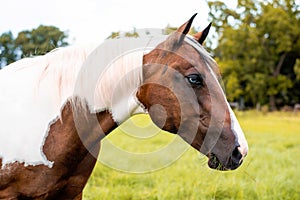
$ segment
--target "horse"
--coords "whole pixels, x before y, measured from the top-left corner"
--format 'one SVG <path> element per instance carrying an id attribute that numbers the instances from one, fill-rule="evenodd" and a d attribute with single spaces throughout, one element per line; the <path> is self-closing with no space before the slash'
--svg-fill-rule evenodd
<path id="1" fill-rule="evenodd" d="M 116 58 L 107 69 L 103 70 L 102 64 L 90 58 L 111 57 L 111 53 L 104 48 L 100 51 L 95 50 L 95 46 L 75 46 L 60 48 L 41 56 L 22 59 L 6 67 L 0 71 L 0 89 L 1 93 L 0 104 L 0 139 L 0 199 L 82 199 L 82 192 L 97 161 L 100 149 L 100 141 L 127 119 L 136 114 L 145 113 L 149 115 L 154 124 L 163 130 L 176 134 L 198 151 L 208 157 L 208 166 L 213 169 L 222 170 L 234 170 L 240 166 L 248 152 L 248 145 L 242 130 L 233 112 L 228 103 L 220 83 L 221 76 L 216 63 L 204 48 L 203 44 L 208 34 L 211 24 L 202 31 L 192 35 L 188 34 L 196 14 L 152 49 L 141 49 Z"/>

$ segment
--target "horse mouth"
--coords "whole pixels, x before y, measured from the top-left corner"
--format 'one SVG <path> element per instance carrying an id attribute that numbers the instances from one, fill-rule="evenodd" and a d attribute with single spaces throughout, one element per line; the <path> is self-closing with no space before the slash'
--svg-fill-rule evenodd
<path id="1" fill-rule="evenodd" d="M 209 155 L 208 153 L 208 158 L 209 158 L 208 162 L 208 166 L 212 169 L 223 171 L 226 171 L 233 170 L 239 167 L 242 163 L 242 161 L 241 161 L 238 163 L 233 162 L 230 158 L 226 165 L 223 165 L 215 154 L 211 153 Z"/>
<path id="2" fill-rule="evenodd" d="M 208 161 L 208 166 L 212 169 L 220 170 L 221 171 L 226 171 L 230 169 L 228 169 L 223 165 L 221 163 L 215 154 L 211 153 L 208 156 L 209 160 Z"/>

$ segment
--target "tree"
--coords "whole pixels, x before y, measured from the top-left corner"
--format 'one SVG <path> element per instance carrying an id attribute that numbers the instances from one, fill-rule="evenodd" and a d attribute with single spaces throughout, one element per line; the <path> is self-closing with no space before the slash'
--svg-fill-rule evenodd
<path id="1" fill-rule="evenodd" d="M 141 35 L 143 36 L 144 34 L 149 35 L 152 33 L 148 30 L 141 30 L 140 31 L 135 28 L 134 27 L 133 31 L 125 32 L 119 32 L 121 31 L 116 32 L 112 32 L 107 38 L 108 39 L 112 39 L 127 38 L 137 38 Z M 161 32 L 161 34 L 165 35 L 169 35 L 170 34 L 178 29 L 177 27 L 173 27 L 169 25 L 167 25 Z M 190 34 L 194 34 L 198 32 L 195 27 L 192 27 L 190 31 Z M 143 32 L 145 31 L 145 33 Z"/>
<path id="2" fill-rule="evenodd" d="M 64 32 L 59 30 L 57 27 L 51 26 L 45 26 L 41 25 L 37 29 L 27 30 L 21 31 L 15 39 L 10 31 L 2 34 L 0 37 L 0 68 L 13 62 L 21 58 L 30 56 L 35 55 L 42 55 L 50 51 L 55 48 L 64 46 L 68 45 L 67 39 L 68 35 Z"/>
<path id="3" fill-rule="evenodd" d="M 13 36 L 11 32 L 5 32 L 7 33 L 3 33 L 0 37 L 0 69 L 4 66 L 11 63 L 15 61 L 17 56 L 16 55 L 14 49 L 14 43 Z"/>
<path id="4" fill-rule="evenodd" d="M 110 36 L 106 38 L 109 39 L 118 39 L 123 37 L 130 38 L 138 38 L 139 36 L 138 32 L 137 31 L 135 27 L 133 30 L 133 31 L 126 32 L 122 32 L 118 31 L 119 32 L 112 32 Z"/>
<path id="5" fill-rule="evenodd" d="M 163 34 L 168 35 L 177 30 L 177 27 L 173 27 L 168 24 L 163 31 Z"/>
<path id="6" fill-rule="evenodd" d="M 294 70 L 296 75 L 296 79 L 300 81 L 300 59 L 297 59 L 295 65 L 294 66 Z"/>
<path id="7" fill-rule="evenodd" d="M 120 38 L 120 31 L 116 32 L 112 32 L 110 36 L 106 38 L 109 39 L 115 39 Z"/>
<path id="8" fill-rule="evenodd" d="M 219 1 L 209 2 L 209 6 L 211 10 L 209 16 L 214 23 L 219 36 L 217 48 L 213 51 L 219 63 L 224 76 L 225 87 L 228 93 L 236 93 L 236 88 L 241 89 L 240 96 L 234 95 L 235 100 L 243 96 L 249 105 L 262 104 L 268 103 L 271 110 L 275 110 L 277 105 L 298 101 L 300 88 L 294 69 L 297 58 L 300 58 L 300 15 L 299 6 L 293 0 L 256 1 L 250 0 L 239 0 L 237 9 L 233 10 L 227 8 L 225 4 Z M 230 77 L 239 77 L 237 81 L 232 81 Z"/>
<path id="9" fill-rule="evenodd" d="M 67 34 L 56 27 L 52 26 L 48 26 L 40 25 L 38 28 L 34 29 L 30 30 L 32 31 L 27 30 L 20 32 L 15 40 L 15 47 L 22 51 L 22 57 L 25 57 L 33 55 L 42 55 L 58 47 L 67 46 L 68 42 L 66 41 L 67 37 Z"/>

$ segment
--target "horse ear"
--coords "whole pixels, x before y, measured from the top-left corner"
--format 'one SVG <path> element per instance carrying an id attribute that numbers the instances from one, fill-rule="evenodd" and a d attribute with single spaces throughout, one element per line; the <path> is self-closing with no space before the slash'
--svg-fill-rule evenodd
<path id="1" fill-rule="evenodd" d="M 209 32 L 210 28 L 212 24 L 211 22 L 202 32 L 197 32 L 199 33 L 194 34 L 195 39 L 202 45 L 204 42 Z"/>
<path id="2" fill-rule="evenodd" d="M 177 31 L 185 35 L 188 33 L 191 27 L 192 23 L 194 19 L 197 14 L 196 12 L 189 20 L 178 28 Z"/>

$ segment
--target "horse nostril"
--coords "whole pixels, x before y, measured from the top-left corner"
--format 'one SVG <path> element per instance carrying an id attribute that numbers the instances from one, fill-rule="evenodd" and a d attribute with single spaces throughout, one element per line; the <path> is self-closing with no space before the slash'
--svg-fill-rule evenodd
<path id="1" fill-rule="evenodd" d="M 241 164 L 243 156 L 242 155 L 238 148 L 238 146 L 236 147 L 235 148 L 232 153 L 231 159 L 232 165 L 237 167 Z"/>
<path id="2" fill-rule="evenodd" d="M 232 153 L 232 156 L 237 158 L 240 159 L 242 158 L 242 155 L 238 149 L 238 147 L 235 147 L 235 148 Z"/>

